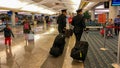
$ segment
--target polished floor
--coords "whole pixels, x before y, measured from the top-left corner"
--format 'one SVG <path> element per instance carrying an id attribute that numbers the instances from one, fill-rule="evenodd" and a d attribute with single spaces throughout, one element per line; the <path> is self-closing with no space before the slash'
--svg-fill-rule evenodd
<path id="1" fill-rule="evenodd" d="M 87 56 L 85 62 L 80 62 L 73 60 L 70 56 L 71 49 L 72 49 L 75 43 L 75 39 L 74 35 L 69 38 L 66 38 L 65 40 L 66 42 L 64 51 L 62 55 L 56 58 L 50 55 L 49 52 L 55 38 L 58 33 L 56 24 L 52 24 L 49 28 L 43 28 L 43 25 L 32 26 L 32 30 L 34 31 L 34 40 L 28 41 L 26 43 L 25 37 L 23 33 L 23 31 L 22 26 L 20 26 L 12 27 L 12 30 L 15 35 L 15 38 L 12 38 L 12 45 L 11 47 L 4 45 L 4 38 L 3 33 L 0 33 L 0 68 L 113 68 L 112 64 L 117 62 L 117 57 L 115 53 L 113 52 L 117 52 L 118 36 L 113 36 L 113 38 L 111 38 L 111 37 L 105 40 L 104 37 L 101 36 L 98 30 L 91 30 L 87 32 L 89 33 L 84 32 L 81 39 L 83 41 L 88 41 L 89 44 Z M 103 51 L 99 49 L 104 47 L 108 49 L 109 50 Z"/>
<path id="2" fill-rule="evenodd" d="M 73 48 L 74 42 L 74 36 L 73 36 L 70 38 L 66 38 L 66 44 L 65 49 L 63 55 L 57 58 L 52 57 L 49 53 L 49 51 L 52 46 L 54 39 L 58 33 L 57 30 L 56 25 L 52 25 L 48 30 L 44 30 L 43 27 L 38 25 L 38 26 L 33 27 L 35 32 L 34 36 L 34 40 L 30 41 L 29 40 L 27 44 L 24 36 L 22 32 L 22 27 L 20 26 L 12 28 L 13 31 L 15 35 L 15 38 L 11 38 L 13 39 L 12 42 L 12 46 L 10 47 L 6 47 L 4 44 L 4 38 L 3 33 L 0 33 L 0 68 L 84 68 L 84 66 L 82 62 L 77 63 L 79 62 L 73 61 L 74 60 L 70 57 L 70 53 L 72 46 Z"/>

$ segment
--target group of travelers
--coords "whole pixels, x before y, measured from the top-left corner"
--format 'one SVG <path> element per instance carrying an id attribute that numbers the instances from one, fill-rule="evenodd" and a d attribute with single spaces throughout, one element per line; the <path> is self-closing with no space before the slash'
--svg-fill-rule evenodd
<path id="1" fill-rule="evenodd" d="M 11 50 L 11 41 L 12 37 L 11 39 L 12 36 L 14 39 L 14 35 L 9 25 L 9 24 L 6 23 L 6 25 L 5 23 L 6 27 L 0 30 L 0 32 L 4 32 L 5 41 L 4 41 L 6 49 L 6 54 L 11 53 L 12 53 Z M 25 34 L 29 34 L 31 30 L 31 27 L 29 22 L 28 19 L 25 19 L 23 22 L 23 33 Z"/>
<path id="2" fill-rule="evenodd" d="M 85 25 L 85 20 L 82 14 L 82 9 L 79 9 L 75 12 L 77 12 L 77 15 L 72 18 L 70 18 L 72 17 L 68 18 L 70 22 L 70 24 L 74 27 L 73 30 L 74 33 L 76 38 L 76 42 L 80 41 L 83 31 L 86 26 Z M 67 22 L 66 17 L 67 19 L 67 10 L 65 9 L 60 11 L 62 12 L 62 14 L 58 16 L 57 20 L 58 28 L 59 33 L 61 33 L 65 34 L 65 31 Z"/>
<path id="3" fill-rule="evenodd" d="M 108 21 L 108 22 L 105 23 L 106 30 L 105 33 L 106 31 L 106 36 L 111 36 L 112 38 L 114 33 L 116 36 L 119 34 L 120 28 L 120 15 L 117 15 L 117 16 L 114 20 L 110 18 Z M 113 34 L 113 30 L 114 28 L 114 32 Z"/>

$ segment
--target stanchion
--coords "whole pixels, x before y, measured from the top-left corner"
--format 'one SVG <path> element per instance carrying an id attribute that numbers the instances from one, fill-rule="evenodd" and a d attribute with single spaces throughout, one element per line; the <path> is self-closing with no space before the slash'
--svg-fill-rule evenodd
<path id="1" fill-rule="evenodd" d="M 104 44 L 103 48 L 100 48 L 100 50 L 105 51 L 109 49 L 105 48 L 106 42 L 106 28 L 104 28 L 104 39 L 103 44 L 104 42 L 103 46 Z"/>
<path id="2" fill-rule="evenodd" d="M 119 31 L 118 42 L 118 46 L 117 59 L 117 63 L 114 63 L 111 65 L 115 68 L 120 68 L 120 33 Z"/>
<path id="3" fill-rule="evenodd" d="M 0 58 L 0 68 L 1 68 L 1 56 Z"/>

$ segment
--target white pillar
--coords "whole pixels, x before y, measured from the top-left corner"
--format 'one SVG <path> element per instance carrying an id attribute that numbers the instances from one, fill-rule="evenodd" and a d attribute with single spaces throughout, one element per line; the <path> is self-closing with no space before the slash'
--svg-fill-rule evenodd
<path id="1" fill-rule="evenodd" d="M 35 14 L 32 13 L 32 18 L 33 24 L 35 27 L 36 23 L 34 16 Z"/>
<path id="2" fill-rule="evenodd" d="M 114 21 L 115 16 L 116 18 L 119 13 L 118 7 L 116 6 L 111 6 L 111 0 L 109 3 L 109 20 L 111 17 Z"/>
<path id="3" fill-rule="evenodd" d="M 95 19 L 95 10 L 93 10 L 95 9 L 91 10 L 91 20 L 94 21 Z"/>
<path id="4" fill-rule="evenodd" d="M 44 23 L 44 30 L 48 29 L 47 28 L 46 19 L 45 21 L 45 16 L 43 17 Z"/>
<path id="5" fill-rule="evenodd" d="M 34 14 L 32 14 L 32 19 L 34 22 Z"/>
<path id="6" fill-rule="evenodd" d="M 11 19 L 12 24 L 14 27 L 16 23 L 15 20 L 15 12 L 12 12 Z"/>

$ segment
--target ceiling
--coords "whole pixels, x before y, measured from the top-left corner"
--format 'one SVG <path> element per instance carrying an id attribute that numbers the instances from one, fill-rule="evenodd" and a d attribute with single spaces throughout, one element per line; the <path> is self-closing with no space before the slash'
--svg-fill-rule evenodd
<path id="1" fill-rule="evenodd" d="M 1 0 L 0 3 L 0 10 L 2 8 L 3 9 L 4 8 L 8 10 L 14 10 L 15 11 L 16 10 L 33 12 L 48 13 L 53 13 L 54 11 L 54 13 L 58 12 L 62 9 L 67 9 L 69 13 L 70 12 L 75 12 L 79 7 L 81 0 L 10 0 L 10 3 L 9 0 Z"/>
<path id="2" fill-rule="evenodd" d="M 90 9 L 95 5 L 99 3 L 101 1 L 108 1 L 106 0 L 10 0 L 10 3 L 9 0 L 1 0 L 0 3 L 0 10 L 2 7 L 2 9 L 4 8 L 8 10 L 14 10 L 14 11 L 18 10 L 22 11 L 35 12 L 47 14 L 51 14 L 55 13 L 60 12 L 61 9 L 67 9 L 69 13 L 70 12 L 75 12 L 77 9 L 82 8 L 85 10 L 89 10 Z"/>
<path id="3" fill-rule="evenodd" d="M 109 0 L 81 0 L 84 1 L 94 2 L 98 2 L 107 1 Z"/>
<path id="4" fill-rule="evenodd" d="M 75 7 L 72 6 L 76 5 L 76 3 L 78 4 L 80 4 L 80 2 L 81 0 L 30 0 L 32 1 L 39 6 L 39 5 L 42 5 L 56 11 L 60 11 L 61 9 L 67 9 L 69 12 L 73 12 L 74 9 L 75 9 Z M 76 6 L 76 9 L 78 9 L 78 7 Z M 25 2 L 26 0 L 24 0 Z M 76 1 L 76 3 L 75 2 Z M 77 2 L 78 2 L 78 3 Z"/>
<path id="5" fill-rule="evenodd" d="M 110 0 L 81 0 L 80 8 L 83 8 L 84 12 L 88 10 L 91 10 L 92 8 L 92 10 L 98 5 L 101 3 L 103 4 L 103 2 L 108 1 Z M 98 6 L 98 8 L 99 8 L 99 7 Z"/>

